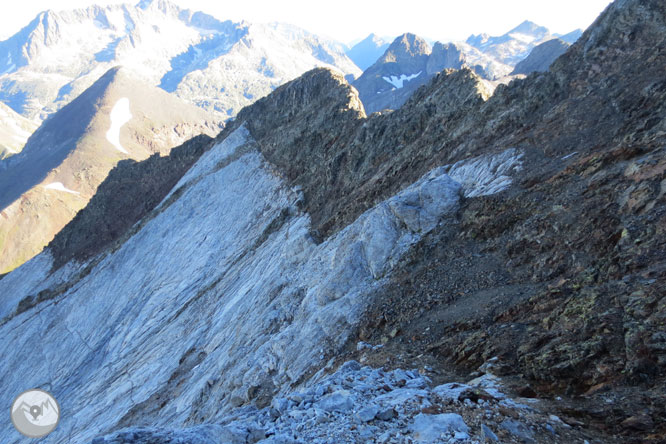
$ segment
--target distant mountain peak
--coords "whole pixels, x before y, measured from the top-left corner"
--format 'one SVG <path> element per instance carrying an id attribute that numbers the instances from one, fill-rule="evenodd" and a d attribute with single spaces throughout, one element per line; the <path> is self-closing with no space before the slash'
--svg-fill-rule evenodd
<path id="1" fill-rule="evenodd" d="M 382 37 L 374 33 L 370 33 L 363 41 L 370 41 L 377 44 L 382 44 L 386 42 Z"/>
<path id="2" fill-rule="evenodd" d="M 142 0 L 137 4 L 137 8 L 144 10 L 148 10 L 150 9 L 155 10 L 159 10 L 163 12 L 166 12 L 170 10 L 180 10 L 180 7 L 171 2 L 167 0 Z"/>
<path id="3" fill-rule="evenodd" d="M 539 25 L 529 20 L 525 20 L 520 24 L 510 31 L 508 34 L 515 33 L 519 33 L 531 35 L 537 35 L 548 34 L 550 31 L 545 27 Z"/>
<path id="4" fill-rule="evenodd" d="M 393 61 L 399 61 L 405 58 L 410 58 L 422 55 L 429 55 L 431 52 L 431 48 L 427 41 L 417 35 L 410 33 L 404 33 L 396 38 L 391 44 L 384 55 L 383 60 L 384 62 Z"/>
<path id="5" fill-rule="evenodd" d="M 549 40 L 554 37 L 548 29 L 529 20 L 525 20 L 520 24 L 503 35 L 497 36 L 490 36 L 486 34 L 473 35 L 468 38 L 466 43 L 499 61 L 507 65 L 514 66 L 520 61 L 526 57 L 533 48 L 539 44 Z"/>

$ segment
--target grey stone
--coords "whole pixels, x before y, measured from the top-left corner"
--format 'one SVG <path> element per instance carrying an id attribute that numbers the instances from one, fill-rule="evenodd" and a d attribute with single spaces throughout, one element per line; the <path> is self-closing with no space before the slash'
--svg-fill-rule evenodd
<path id="1" fill-rule="evenodd" d="M 481 426 L 482 435 L 484 438 L 486 442 L 498 442 L 499 440 L 497 436 L 487 425 L 483 424 Z"/>
<path id="2" fill-rule="evenodd" d="M 379 412 L 379 408 L 375 405 L 370 405 L 361 409 L 357 414 L 358 417 L 361 421 L 368 422 L 373 420 Z"/>
<path id="3" fill-rule="evenodd" d="M 379 411 L 376 415 L 377 418 L 383 421 L 389 421 L 397 417 L 398 415 L 397 411 L 392 407 L 384 409 L 383 409 Z"/>
<path id="4" fill-rule="evenodd" d="M 433 442 L 437 440 L 443 435 L 458 432 L 469 433 L 469 428 L 461 416 L 454 413 L 450 413 L 434 415 L 420 413 L 414 417 L 409 427 L 413 437 L 419 442 Z"/>
<path id="5" fill-rule="evenodd" d="M 352 360 L 343 364 L 340 369 L 341 372 L 355 372 L 361 370 L 361 365 L 356 361 Z"/>
<path id="6" fill-rule="evenodd" d="M 349 392 L 345 390 L 337 390 L 339 391 L 326 395 L 315 404 L 317 407 L 329 412 L 347 412 L 353 408 L 354 404 Z"/>
<path id="7" fill-rule="evenodd" d="M 511 419 L 507 419 L 500 424 L 501 428 L 507 431 L 514 436 L 519 439 L 523 442 L 530 443 L 534 442 L 534 438 L 533 434 L 529 428 L 523 423 L 519 421 Z"/>

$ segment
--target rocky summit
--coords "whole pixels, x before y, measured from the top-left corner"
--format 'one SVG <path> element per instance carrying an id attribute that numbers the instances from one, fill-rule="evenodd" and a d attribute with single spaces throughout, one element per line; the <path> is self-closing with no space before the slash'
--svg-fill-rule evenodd
<path id="1" fill-rule="evenodd" d="M 464 67 L 437 72 L 395 111 L 368 114 L 357 91 L 340 72 L 325 68 L 311 70 L 240 111 L 214 139 L 202 135 L 160 157 L 118 163 L 89 202 L 40 254 L 0 279 L 1 398 L 10 400 L 27 387 L 43 387 L 56 397 L 64 414 L 48 440 L 55 443 L 316 443 L 359 442 L 658 443 L 666 440 L 666 335 L 666 161 L 666 53 L 654 48 L 666 48 L 666 4 L 660 0 L 615 0 L 574 44 L 545 70 L 493 88 L 474 71 Z M 395 56 L 427 63 L 431 52 L 413 36 L 406 36 Z M 4 417 L 0 437 L 9 444 L 26 442 Z M 542 32 L 525 23 L 516 33 Z"/>

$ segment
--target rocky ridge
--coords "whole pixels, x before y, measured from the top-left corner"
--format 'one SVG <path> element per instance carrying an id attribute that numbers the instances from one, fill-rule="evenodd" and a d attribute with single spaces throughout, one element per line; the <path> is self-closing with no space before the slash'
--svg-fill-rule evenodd
<path id="1" fill-rule="evenodd" d="M 652 49 L 665 38 L 664 7 L 657 2 L 618 1 L 611 5 L 584 35 L 544 73 L 500 87 L 488 101 L 479 78 L 469 71 L 446 72 L 436 77 L 396 112 L 349 120 L 338 135 L 322 138 L 314 132 L 310 138 L 298 130 L 298 142 L 324 158 L 310 171 L 287 174 L 303 188 L 317 234 L 324 238 L 340 229 L 359 212 L 398 189 L 429 167 L 506 147 L 516 147 L 526 155 L 519 185 L 505 194 L 467 201 L 460 213 L 459 226 L 429 233 L 403 264 L 404 270 L 367 315 L 368 328 L 360 330 L 361 339 L 388 343 L 390 352 L 379 354 L 377 364 L 403 365 L 426 351 L 440 365 L 451 360 L 470 370 L 499 355 L 503 372 L 519 374 L 538 382 L 545 393 L 585 394 L 595 408 L 583 400 L 565 408 L 570 413 L 613 434 L 631 435 L 659 424 L 664 414 L 657 401 L 663 390 L 663 356 L 660 329 L 663 324 L 663 236 L 662 155 L 664 139 L 664 90 L 659 73 L 666 61 Z M 272 125 L 248 109 L 238 117 L 245 122 L 270 160 L 289 172 L 286 161 L 268 147 L 279 146 L 288 154 L 295 147 L 289 135 L 265 137 Z M 404 354 L 405 361 L 393 358 L 406 348 L 415 350 Z M 644 411 L 638 419 L 629 412 Z M 613 407 L 602 399 L 613 399 Z M 635 392 L 636 383 L 644 395 Z"/>

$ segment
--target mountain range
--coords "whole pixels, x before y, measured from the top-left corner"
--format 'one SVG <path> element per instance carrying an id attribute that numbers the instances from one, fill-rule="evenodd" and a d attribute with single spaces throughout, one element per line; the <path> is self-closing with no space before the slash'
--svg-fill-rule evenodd
<path id="1" fill-rule="evenodd" d="M 380 57 L 370 66 L 352 83 L 357 89 L 368 113 L 389 109 L 397 109 L 421 86 L 429 82 L 435 74 L 445 69 L 458 69 L 467 66 L 488 81 L 486 86 L 492 91 L 499 83 L 508 83 L 516 75 L 539 71 L 547 70 L 552 62 L 563 53 L 568 44 L 554 36 L 545 28 L 526 21 L 504 35 L 497 37 L 491 37 L 485 34 L 471 37 L 465 42 L 446 43 L 436 42 L 431 46 L 425 39 L 409 33 L 397 37 Z M 351 49 L 357 51 L 377 51 L 379 47 L 372 49 L 376 38 L 372 35 Z M 564 37 L 571 40 L 581 35 L 575 31 Z M 530 58 L 532 51 L 537 52 Z"/>
<path id="2" fill-rule="evenodd" d="M 666 156 L 666 53 L 654 49 L 666 46 L 666 3 L 655 0 L 617 0 L 549 67 L 489 89 L 488 81 L 467 65 L 435 73 L 392 112 L 367 113 L 359 91 L 340 70 L 321 67 L 310 70 L 239 111 L 214 138 L 199 136 L 174 149 L 145 148 L 162 133 L 147 134 L 149 115 L 166 131 L 183 112 L 194 128 L 207 113 L 116 68 L 42 124 L 22 151 L 2 164 L 12 166 L 30 157 L 48 175 L 55 170 L 38 162 L 95 149 L 93 158 L 112 157 L 114 165 L 90 200 L 41 253 L 0 279 L 1 398 L 9 399 L 26 387 L 48 387 L 64 412 L 50 442 L 196 444 L 295 442 L 598 442 L 617 443 L 662 442 L 666 436 L 666 334 L 666 256 Z M 415 35 L 405 34 L 386 50 L 382 65 L 404 65 L 406 77 L 428 67 L 434 53 Z M 520 47 L 480 36 L 479 41 L 513 61 Z M 92 165 L 56 177 L 66 197 L 80 190 L 68 178 Z M 0 438 L 10 444 L 23 442 L 5 417 Z M 84 126 L 92 144 L 71 144 Z M 126 160 L 134 152 L 143 153 L 144 161 Z M 88 118 L 68 126 L 77 114 Z"/>
<path id="3" fill-rule="evenodd" d="M 316 66 L 338 67 L 346 74 L 357 76 L 361 71 L 345 56 L 343 47 L 294 27 L 280 24 L 261 25 L 218 20 L 208 15 L 181 8 L 167 0 L 148 0 L 135 5 L 114 5 L 58 12 L 48 11 L 41 13 L 27 26 L 18 33 L 0 44 L 0 100 L 25 117 L 43 119 L 76 97 L 112 67 L 122 65 L 131 69 L 144 80 L 203 108 L 230 118 L 244 106 L 268 93 L 277 86 Z"/>

